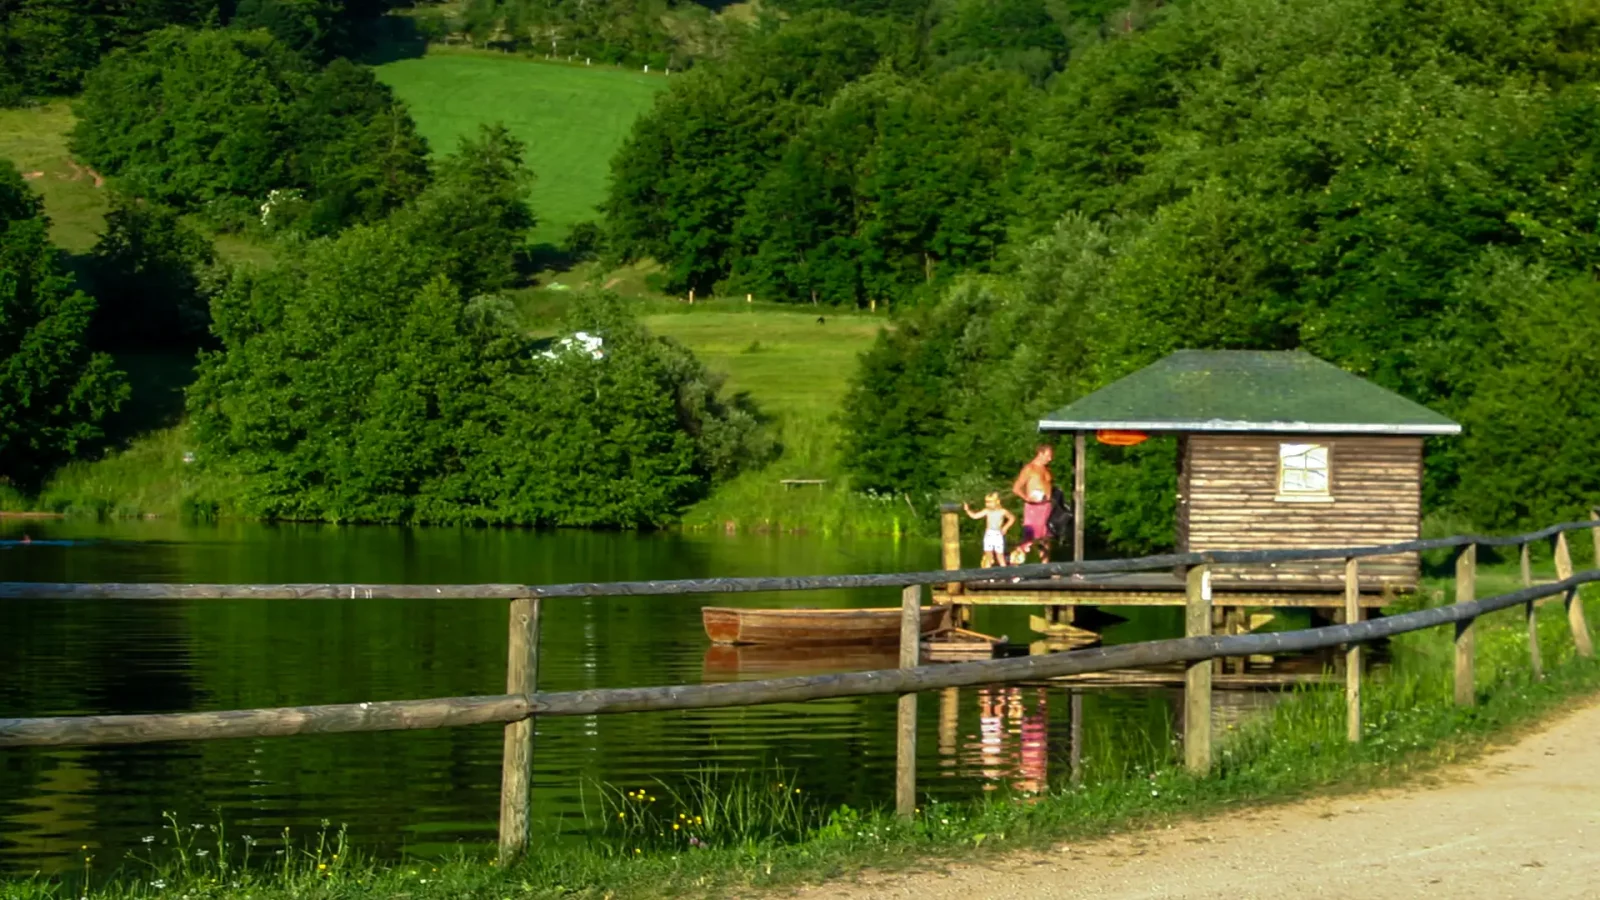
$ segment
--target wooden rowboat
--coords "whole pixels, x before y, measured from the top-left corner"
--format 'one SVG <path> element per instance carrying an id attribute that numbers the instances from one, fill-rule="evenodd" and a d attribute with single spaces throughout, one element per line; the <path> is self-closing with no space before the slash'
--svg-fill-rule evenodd
<path id="1" fill-rule="evenodd" d="M 901 610 L 896 608 L 840 609 L 757 609 L 705 607 L 701 611 L 706 634 L 714 643 L 800 646 L 807 645 L 875 644 L 893 645 L 899 643 Z M 937 630 L 947 622 L 949 606 L 933 606 L 920 609 L 920 632 L 925 633 Z"/>

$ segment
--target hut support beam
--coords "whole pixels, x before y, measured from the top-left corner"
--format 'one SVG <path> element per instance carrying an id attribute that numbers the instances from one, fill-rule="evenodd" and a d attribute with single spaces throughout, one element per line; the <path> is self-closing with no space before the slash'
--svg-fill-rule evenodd
<path id="1" fill-rule="evenodd" d="M 1073 505 L 1073 561 L 1080 561 L 1084 559 L 1085 494 L 1086 474 L 1086 432 L 1078 431 L 1074 436 Z"/>

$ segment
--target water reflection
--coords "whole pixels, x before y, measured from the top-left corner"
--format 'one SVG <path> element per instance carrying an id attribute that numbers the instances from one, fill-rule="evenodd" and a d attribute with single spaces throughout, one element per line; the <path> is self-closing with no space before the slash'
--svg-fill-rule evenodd
<path id="1" fill-rule="evenodd" d="M 0 604 L 0 717 L 204 710 L 496 693 L 504 686 L 506 608 L 496 600 L 332 601 L 29 602 Z M 231 831 L 258 836 L 315 831 L 323 819 L 348 826 L 355 844 L 370 854 L 436 853 L 493 840 L 498 799 L 501 729 L 489 726 L 435 731 L 16 751 L 0 754 L 0 869 L 17 873 L 72 867 L 83 844 L 104 861 L 119 860 L 172 811 L 184 822 L 228 821 Z M 0 521 L 0 540 L 19 540 L 25 529 L 34 545 L 0 545 L 0 580 L 51 581 L 541 583 L 651 578 L 901 571 L 938 566 L 936 544 L 792 537 L 292 526 Z M 868 697 L 736 709 L 544 719 L 538 722 L 534 789 L 540 839 L 567 840 L 582 829 L 584 784 L 601 781 L 632 787 L 678 783 L 710 766 L 729 773 L 784 766 L 821 805 L 886 806 L 893 795 L 895 699 Z M 1064 779 L 1168 756 L 1176 709 L 1169 690 L 1069 689 L 1056 685 L 952 691 L 927 695 L 920 707 L 922 792 L 952 800 L 1001 789 L 1029 794 Z M 756 648 L 709 648 L 698 613 L 710 597 L 552 600 L 544 610 L 540 684 L 550 690 L 683 684 L 895 666 L 894 651 L 769 651 Z M 897 590 L 718 596 L 717 605 L 855 607 L 894 605 Z M 1174 635 L 1182 628 L 1173 610 L 1136 610 L 1100 630 L 1108 644 Z M 984 609 L 973 626 L 990 634 L 1028 635 L 1027 609 Z"/>

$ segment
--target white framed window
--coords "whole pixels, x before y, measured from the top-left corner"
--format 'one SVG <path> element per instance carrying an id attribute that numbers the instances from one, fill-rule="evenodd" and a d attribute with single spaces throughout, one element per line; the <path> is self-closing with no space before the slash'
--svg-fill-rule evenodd
<path id="1" fill-rule="evenodd" d="M 1301 443 L 1281 443 L 1279 450 L 1279 464 L 1277 501 L 1332 502 L 1331 491 L 1330 447 L 1323 444 Z"/>

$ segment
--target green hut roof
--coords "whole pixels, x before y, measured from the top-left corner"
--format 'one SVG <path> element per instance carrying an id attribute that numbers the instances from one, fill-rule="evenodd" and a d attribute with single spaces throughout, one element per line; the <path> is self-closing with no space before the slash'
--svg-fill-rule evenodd
<path id="1" fill-rule="evenodd" d="M 1459 434 L 1461 426 L 1442 415 L 1302 351 L 1275 352 L 1186 350 L 1177 352 L 1049 414 L 1038 423 L 1040 431 L 1070 431 L 1112 429 L 1175 432 L 1346 433 L 1413 435 Z"/>

